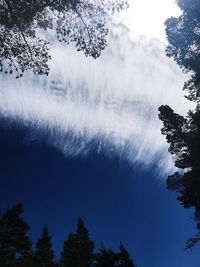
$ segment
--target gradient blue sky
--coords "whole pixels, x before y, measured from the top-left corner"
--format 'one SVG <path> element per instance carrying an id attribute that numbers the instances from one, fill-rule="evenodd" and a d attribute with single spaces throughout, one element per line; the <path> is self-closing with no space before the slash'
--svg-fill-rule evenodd
<path id="1" fill-rule="evenodd" d="M 111 41 L 100 59 L 93 61 L 76 52 L 73 47 L 63 47 L 55 44 L 52 51 L 54 61 L 51 61 L 51 73 L 47 80 L 40 80 L 28 74 L 25 79 L 13 80 L 8 76 L 0 78 L 0 116 L 8 118 L 14 118 L 19 124 L 16 126 L 0 120 L 0 208 L 2 212 L 20 200 L 24 205 L 25 211 L 24 215 L 31 225 L 30 233 L 34 241 L 40 236 L 43 226 L 48 225 L 53 241 L 55 253 L 58 257 L 64 241 L 70 231 L 75 231 L 78 215 L 83 218 L 97 247 L 102 240 L 106 246 L 116 249 L 122 241 L 131 254 L 138 267 L 200 267 L 199 254 L 199 245 L 192 252 L 184 250 L 186 239 L 194 234 L 193 211 L 182 208 L 176 200 L 177 194 L 167 191 L 163 177 L 158 177 L 155 173 L 155 168 L 164 168 L 164 174 L 168 169 L 165 140 L 160 137 L 160 124 L 157 114 L 157 108 L 162 104 L 169 104 L 179 113 L 189 109 L 181 89 L 185 79 L 174 62 L 166 58 L 162 42 L 166 42 L 163 23 L 167 17 L 180 14 L 172 0 L 135 0 L 129 10 L 123 13 L 118 25 L 112 25 Z M 91 151 L 88 157 L 69 157 L 69 155 L 75 154 L 84 142 L 85 132 L 90 142 L 98 136 L 103 137 L 102 146 L 110 142 L 118 145 L 119 141 L 129 144 L 128 159 L 137 165 L 132 166 L 109 153 L 109 158 Z M 61 94 L 64 87 L 66 97 L 56 99 L 49 88 L 55 79 L 61 81 Z M 30 141 L 31 134 L 36 134 L 19 128 L 20 123 L 44 130 L 39 135 L 39 141 Z M 45 140 L 49 140 L 68 156 L 64 157 L 59 151 L 47 145 Z M 86 84 L 85 95 L 77 88 L 81 88 Z M 66 140 L 69 131 L 73 132 L 71 140 Z M 89 150 L 86 142 L 82 154 Z M 143 166 L 151 164 L 155 164 L 145 170 Z M 122 155 L 126 154 L 126 145 L 122 150 Z M 81 136 L 77 146 L 77 136 Z M 127 25 L 121 22 L 129 20 Z M 90 101 L 85 101 L 88 94 Z M 181 105 L 177 105 L 181 98 Z"/>
<path id="2" fill-rule="evenodd" d="M 39 237 L 43 226 L 47 224 L 52 235 L 55 250 L 58 256 L 69 231 L 75 231 L 76 221 L 79 215 L 83 218 L 97 247 L 102 240 L 106 246 L 117 249 L 120 240 L 126 245 L 138 267 L 200 267 L 198 245 L 192 252 L 184 250 L 184 244 L 188 237 L 194 233 L 194 225 L 192 221 L 192 210 L 184 210 L 176 200 L 176 194 L 169 192 L 165 189 L 165 183 L 158 177 L 153 174 L 153 169 L 144 171 L 140 166 L 131 167 L 126 163 L 115 158 L 110 159 L 96 154 L 91 154 L 86 158 L 69 159 L 63 157 L 61 153 L 41 142 L 26 142 L 25 132 L 5 124 L 0 130 L 0 178 L 1 182 L 0 193 L 0 208 L 4 210 L 19 201 L 23 202 L 25 210 L 24 216 L 31 224 L 31 235 L 34 241 Z"/>

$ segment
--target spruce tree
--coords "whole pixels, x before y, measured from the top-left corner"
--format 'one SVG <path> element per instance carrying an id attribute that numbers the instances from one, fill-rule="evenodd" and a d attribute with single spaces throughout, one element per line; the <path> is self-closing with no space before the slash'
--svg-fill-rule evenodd
<path id="1" fill-rule="evenodd" d="M 64 245 L 63 250 L 61 254 L 60 265 L 62 267 L 78 267 L 79 265 L 79 256 L 78 252 L 79 252 L 78 248 L 78 244 L 75 235 L 74 235 L 71 233 L 70 233 L 67 240 L 64 243 Z"/>
<path id="2" fill-rule="evenodd" d="M 173 58 L 184 72 L 190 72 L 191 75 L 189 79 L 185 84 L 183 89 L 188 91 L 187 98 L 192 101 L 197 102 L 196 108 L 192 111 L 188 111 L 186 118 L 176 113 L 173 109 L 166 105 L 161 106 L 159 109 L 159 118 L 163 123 L 163 127 L 161 131 L 166 137 L 167 141 L 169 144 L 169 151 L 173 157 L 175 165 L 179 170 L 167 178 L 167 188 L 172 191 L 177 191 L 179 194 L 177 198 L 181 205 L 186 208 L 194 207 L 194 216 L 197 232 L 195 236 L 189 239 L 186 244 L 186 248 L 191 249 L 196 243 L 200 242 L 200 172 L 200 48 L 200 40 L 199 36 L 200 30 L 200 0 L 176 0 L 177 3 L 182 12 L 180 16 L 176 18 L 174 17 L 169 18 L 166 22 L 166 32 L 169 45 L 168 46 L 166 51 L 168 56 Z"/>
<path id="3" fill-rule="evenodd" d="M 166 22 L 166 33 L 169 44 L 166 51 L 168 56 L 173 58 L 184 72 L 190 72 L 191 76 L 185 84 L 184 89 L 188 91 L 188 99 L 199 102 L 200 100 L 200 51 L 199 47 L 200 43 L 199 33 L 200 25 L 200 0 L 177 0 L 176 2 L 181 10 L 181 15 L 178 17 L 170 17 Z"/>
<path id="4" fill-rule="evenodd" d="M 120 266 L 120 254 L 113 251 L 113 250 L 105 248 L 103 244 L 102 243 L 98 253 L 95 255 L 95 259 L 94 266 L 97 267 L 115 267 Z"/>
<path id="5" fill-rule="evenodd" d="M 25 256 L 23 258 L 20 262 L 18 266 L 19 267 L 36 267 L 35 258 L 35 253 L 32 251 Z M 14 266 L 12 267 L 17 267 L 15 266 Z"/>
<path id="6" fill-rule="evenodd" d="M 88 230 L 87 229 L 82 219 L 79 216 L 77 224 L 76 238 L 78 245 L 79 262 L 79 266 L 77 267 L 90 267 L 92 262 L 93 255 L 94 245 L 93 241 L 91 241 Z"/>
<path id="7" fill-rule="evenodd" d="M 29 227 L 28 223 L 20 216 L 23 212 L 23 207 L 21 203 L 17 203 L 19 204 L 15 205 L 10 209 L 5 212 L 0 219 L 0 267 L 15 267 L 19 266 L 23 261 L 30 253 L 32 244 L 31 240 L 27 234 Z"/>
<path id="8" fill-rule="evenodd" d="M 47 227 L 46 225 L 43 229 L 41 238 L 39 238 L 36 244 L 35 258 L 36 266 L 39 267 L 53 267 L 54 265 L 54 253 L 52 249 L 51 237 L 49 234 L 49 232 Z"/>
<path id="9" fill-rule="evenodd" d="M 21 77 L 26 70 L 31 70 L 35 73 L 48 75 L 49 71 L 49 67 L 48 62 L 50 58 L 49 49 L 49 43 L 46 38 L 41 38 L 41 34 L 38 34 L 38 29 L 43 30 L 54 30 L 59 41 L 67 44 L 71 42 L 75 43 L 77 50 L 84 52 L 86 56 L 91 56 L 94 58 L 100 57 L 101 51 L 107 46 L 107 35 L 108 31 L 106 23 L 112 13 L 115 11 L 117 12 L 122 9 L 127 8 L 128 4 L 124 1 L 104 1 L 103 5 L 102 1 L 58 0 L 60 1 L 45 0 L 7 0 L 5 1 L 0 1 L 0 35 L 1 39 L 0 46 L 0 72 L 15 74 L 17 78 Z"/>
<path id="10" fill-rule="evenodd" d="M 94 244 L 90 239 L 89 233 L 82 219 L 80 218 L 79 217 L 77 224 L 77 229 L 75 234 L 70 233 L 67 240 L 64 242 L 64 246 L 63 250 L 61 254 L 61 258 L 60 262 L 62 267 L 91 267 L 93 258 L 93 254 Z"/>
<path id="11" fill-rule="evenodd" d="M 130 256 L 130 255 L 126 249 L 123 244 L 120 244 L 120 267 L 136 267 L 136 266 Z"/>

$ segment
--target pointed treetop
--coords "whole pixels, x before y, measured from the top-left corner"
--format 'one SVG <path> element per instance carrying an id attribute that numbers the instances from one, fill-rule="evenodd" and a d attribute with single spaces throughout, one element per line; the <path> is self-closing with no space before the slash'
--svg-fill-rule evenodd
<path id="1" fill-rule="evenodd" d="M 0 256 L 1 254 L 0 261 L 0 266 L 4 266 L 6 262 L 6 264 L 10 266 L 16 266 L 16 263 L 20 257 L 22 260 L 30 251 L 32 246 L 32 242 L 27 233 L 29 229 L 29 225 L 21 215 L 23 212 L 23 206 L 20 202 L 8 210 L 1 216 L 0 221 Z"/>
<path id="2" fill-rule="evenodd" d="M 121 242 L 120 244 L 120 253 L 121 263 L 121 267 L 136 267 L 136 266 L 130 256 L 130 255 L 125 247 Z"/>
<path id="3" fill-rule="evenodd" d="M 40 267 L 53 267 L 54 265 L 54 258 L 55 256 L 52 248 L 51 237 L 48 230 L 47 226 L 44 226 L 41 238 L 39 238 L 36 244 L 36 253 L 35 251 L 37 266 Z"/>

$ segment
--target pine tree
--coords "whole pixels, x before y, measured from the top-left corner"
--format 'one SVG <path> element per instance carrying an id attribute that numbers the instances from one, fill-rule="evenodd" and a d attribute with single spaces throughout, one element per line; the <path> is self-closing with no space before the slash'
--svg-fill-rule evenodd
<path id="1" fill-rule="evenodd" d="M 126 249 L 123 244 L 120 244 L 120 267 L 136 267 L 136 266 L 130 256 L 130 255 Z"/>
<path id="2" fill-rule="evenodd" d="M 166 22 L 166 32 L 169 45 L 168 46 L 166 51 L 168 56 L 173 58 L 181 68 L 185 72 L 191 71 L 191 76 L 187 83 L 186 81 L 184 88 L 188 91 L 188 98 L 193 101 L 200 101 L 200 63 L 199 65 L 200 57 L 200 48 L 199 50 L 200 42 L 199 34 L 200 22 L 200 0 L 176 0 L 177 3 L 182 12 L 182 14 L 178 17 L 170 17 Z"/>
<path id="3" fill-rule="evenodd" d="M 98 253 L 95 256 L 94 266 L 97 267 L 115 267 L 120 266 L 120 254 L 113 251 L 113 250 L 105 248 L 105 247 L 102 243 Z"/>
<path id="4" fill-rule="evenodd" d="M 49 234 L 49 232 L 47 227 L 46 225 L 43 229 L 41 238 L 38 239 L 36 246 L 35 256 L 36 266 L 39 267 L 53 267 L 54 265 L 54 253 L 52 249 L 51 237 Z"/>
<path id="5" fill-rule="evenodd" d="M 15 267 L 19 266 L 23 261 L 23 259 L 27 257 L 31 250 L 32 243 L 31 240 L 27 234 L 29 227 L 28 223 L 20 216 L 23 212 L 23 207 L 21 203 L 17 203 L 19 204 L 15 205 L 10 209 L 5 212 L 0 219 L 0 267 Z"/>
<path id="6" fill-rule="evenodd" d="M 178 201 L 186 208 L 193 207 L 195 211 L 194 216 L 197 230 L 197 234 L 188 240 L 186 247 L 190 249 L 200 240 L 200 171 L 200 48 L 200 40 L 199 36 L 200 30 L 200 0 L 176 0 L 177 3 L 182 12 L 180 16 L 176 18 L 172 17 L 166 21 L 166 33 L 169 44 L 166 51 L 168 56 L 173 58 L 184 72 L 190 72 L 191 76 L 185 84 L 183 89 L 188 91 L 187 98 L 192 101 L 197 102 L 196 109 L 188 112 L 186 118 L 176 113 L 168 106 L 161 106 L 159 109 L 160 112 L 159 117 L 163 123 L 162 134 L 166 135 L 167 142 L 169 143 L 169 151 L 173 156 L 175 164 L 180 170 L 169 176 L 167 180 L 167 188 L 170 190 L 179 192 Z"/>
<path id="7" fill-rule="evenodd" d="M 79 265 L 79 259 L 78 248 L 78 244 L 75 235 L 74 235 L 71 233 L 70 233 L 67 240 L 64 243 L 64 247 L 62 252 L 61 255 L 60 263 L 61 267 L 78 267 Z"/>
<path id="8" fill-rule="evenodd" d="M 93 258 L 93 254 L 94 244 L 90 239 L 89 233 L 82 219 L 80 218 L 79 218 L 77 223 L 77 227 L 76 234 L 74 234 L 70 233 L 67 240 L 64 242 L 64 246 L 63 250 L 61 254 L 61 258 L 60 262 L 62 267 L 91 267 Z"/>
<path id="9" fill-rule="evenodd" d="M 185 118 L 175 113 L 170 107 L 166 106 L 161 106 L 159 109 L 160 112 L 159 117 L 163 122 L 164 127 L 162 128 L 162 132 L 166 137 L 167 140 L 170 145 L 169 148 L 169 152 L 174 156 L 175 162 L 175 166 L 185 171 L 181 172 L 183 173 L 176 172 L 168 177 L 167 182 L 167 189 L 173 191 L 177 191 L 179 194 L 177 198 L 180 203 L 186 208 L 194 207 L 195 211 L 195 220 L 196 226 L 198 231 L 196 235 L 188 240 L 186 247 L 187 248 L 191 249 L 196 243 L 200 241 L 200 183 L 199 174 L 200 176 L 200 106 L 194 111 L 189 111 L 187 117 Z"/>
<path id="10" fill-rule="evenodd" d="M 94 244 L 91 240 L 89 234 L 89 233 L 82 219 L 79 216 L 77 224 L 76 238 L 78 245 L 79 262 L 79 266 L 77 267 L 90 267 L 92 262 L 94 246 Z"/>
<path id="11" fill-rule="evenodd" d="M 18 266 L 19 267 L 36 267 L 35 258 L 35 253 L 32 251 L 25 256 L 23 258 L 20 262 Z M 15 267 L 14 265 L 13 267 Z"/>
<path id="12" fill-rule="evenodd" d="M 50 60 L 48 41 L 39 35 L 37 29 L 47 30 L 48 29 L 55 29 L 59 42 L 63 41 L 67 44 L 71 42 L 75 43 L 77 50 L 82 51 L 88 56 L 96 58 L 101 55 L 101 51 L 107 46 L 107 40 L 106 36 L 108 31 L 106 21 L 113 12 L 126 8 L 128 6 L 125 0 L 109 1 L 105 1 L 103 5 L 101 1 L 59 0 L 60 1 L 44 0 L 8 0 L 4 1 L 0 0 L 0 35 L 1 39 L 0 46 L 0 70 L 7 74 L 15 73 L 17 79 L 21 77 L 26 70 L 31 70 L 35 73 L 48 75 L 49 71 L 48 61 Z"/>

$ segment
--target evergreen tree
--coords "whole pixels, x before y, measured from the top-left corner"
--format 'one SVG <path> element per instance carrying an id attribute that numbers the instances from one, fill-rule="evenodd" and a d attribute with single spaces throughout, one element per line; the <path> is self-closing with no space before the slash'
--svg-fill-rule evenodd
<path id="1" fill-rule="evenodd" d="M 36 267 L 35 257 L 35 253 L 32 251 L 30 252 L 25 256 L 21 260 L 18 266 L 19 267 Z M 14 265 L 13 267 L 15 267 Z"/>
<path id="2" fill-rule="evenodd" d="M 182 12 L 181 16 L 177 18 L 173 17 L 169 18 L 166 22 L 166 31 L 167 37 L 169 44 L 166 51 L 168 56 L 173 58 L 177 63 L 183 70 L 185 72 L 191 71 L 192 75 L 188 82 L 187 81 L 184 88 L 189 92 L 188 99 L 195 101 L 200 101 L 200 51 L 200 40 L 199 36 L 200 32 L 200 0 L 176 0 L 177 3 Z"/>
<path id="3" fill-rule="evenodd" d="M 97 267 L 136 267 L 136 266 L 132 260 L 128 252 L 122 243 L 121 245 L 120 243 L 120 252 L 114 252 L 113 250 L 105 248 L 105 247 L 102 243 L 99 251 L 94 257 L 94 266 Z"/>
<path id="4" fill-rule="evenodd" d="M 62 267 L 78 267 L 79 265 L 79 252 L 77 240 L 75 236 L 71 233 L 70 233 L 67 240 L 64 243 L 64 245 L 63 250 L 61 254 L 60 265 Z"/>
<path id="5" fill-rule="evenodd" d="M 31 250 L 32 243 L 27 233 L 29 229 L 29 224 L 20 216 L 23 212 L 23 207 L 21 203 L 17 203 L 19 204 L 15 205 L 10 209 L 5 212 L 0 219 L 0 267 L 16 267 L 20 265 L 23 261 L 29 254 Z"/>
<path id="6" fill-rule="evenodd" d="M 186 245 L 187 248 L 192 248 L 200 239 L 200 154 L 200 105 L 198 103 L 196 109 L 188 112 L 187 117 L 184 117 L 176 113 L 168 106 L 161 106 L 159 109 L 160 112 L 159 117 L 163 122 L 162 134 L 166 135 L 167 141 L 170 144 L 169 151 L 173 156 L 175 162 L 175 166 L 182 170 L 181 172 L 176 172 L 168 177 L 167 184 L 168 189 L 170 190 L 179 192 L 178 200 L 185 208 L 194 207 L 195 209 L 195 218 L 196 226 L 198 231 L 195 237 L 189 239 Z M 199 36 L 200 32 L 200 0 L 177 0 L 177 3 L 183 13 L 177 18 L 170 17 L 166 22 L 166 31 L 169 44 L 167 51 L 167 55 L 174 58 L 174 59 L 183 70 L 185 72 L 191 72 L 191 78 L 185 83 L 184 87 L 188 92 L 187 99 L 200 103 L 200 40 Z"/>
<path id="7" fill-rule="evenodd" d="M 54 267 L 54 253 L 52 249 L 51 237 L 49 234 L 49 232 L 47 227 L 46 225 L 43 229 L 42 235 L 40 239 L 39 238 L 36 244 L 35 258 L 36 266 L 39 267 Z"/>
<path id="8" fill-rule="evenodd" d="M 120 265 L 118 266 L 123 267 L 136 267 L 136 266 L 130 256 L 130 255 L 126 249 L 123 244 L 120 244 Z"/>
<path id="9" fill-rule="evenodd" d="M 61 258 L 60 262 L 62 267 L 91 267 L 92 262 L 93 258 L 93 254 L 94 244 L 90 239 L 89 233 L 82 219 L 80 218 L 79 218 L 77 223 L 77 227 L 76 234 L 74 234 L 70 233 L 67 240 L 64 242 L 64 246 L 63 250 L 61 254 Z"/>
<path id="10" fill-rule="evenodd" d="M 0 71 L 11 74 L 15 73 L 17 78 L 23 75 L 23 72 L 30 69 L 35 73 L 48 75 L 49 71 L 48 60 L 50 59 L 48 41 L 44 39 L 37 33 L 37 29 L 47 30 L 48 29 L 55 29 L 58 40 L 63 41 L 67 43 L 74 42 L 78 51 L 83 51 L 87 56 L 91 56 L 97 58 L 105 47 L 107 43 L 106 37 L 108 31 L 106 25 L 106 21 L 113 11 L 118 11 L 128 6 L 125 0 L 113 2 L 108 1 L 102 5 L 102 1 L 70 0 L 0 0 Z"/>
<path id="11" fill-rule="evenodd" d="M 172 191 L 176 191 L 180 194 L 177 198 L 180 203 L 186 208 L 195 207 L 195 218 L 196 226 L 198 231 L 197 235 L 193 238 L 189 239 L 186 245 L 187 248 L 192 248 L 200 239 L 200 170 L 200 110 L 198 106 L 195 111 L 188 112 L 188 116 L 185 118 L 177 114 L 168 106 L 161 106 L 159 109 L 160 113 L 159 117 L 163 122 L 164 126 L 162 129 L 162 133 L 166 136 L 167 140 L 170 145 L 169 149 L 170 153 L 174 156 L 175 162 L 175 166 L 183 170 L 182 175 L 180 172 L 176 172 L 168 177 L 167 182 L 167 188 Z"/>
<path id="12" fill-rule="evenodd" d="M 120 254 L 113 251 L 113 250 L 105 248 L 103 244 L 102 243 L 98 253 L 95 256 L 94 266 L 97 267 L 115 267 L 120 266 Z"/>
<path id="13" fill-rule="evenodd" d="M 78 245 L 78 251 L 79 257 L 78 255 L 79 261 L 79 266 L 77 267 L 90 267 L 92 262 L 94 246 L 94 244 L 91 240 L 89 234 L 89 233 L 82 219 L 79 216 L 77 224 L 76 238 Z"/>

